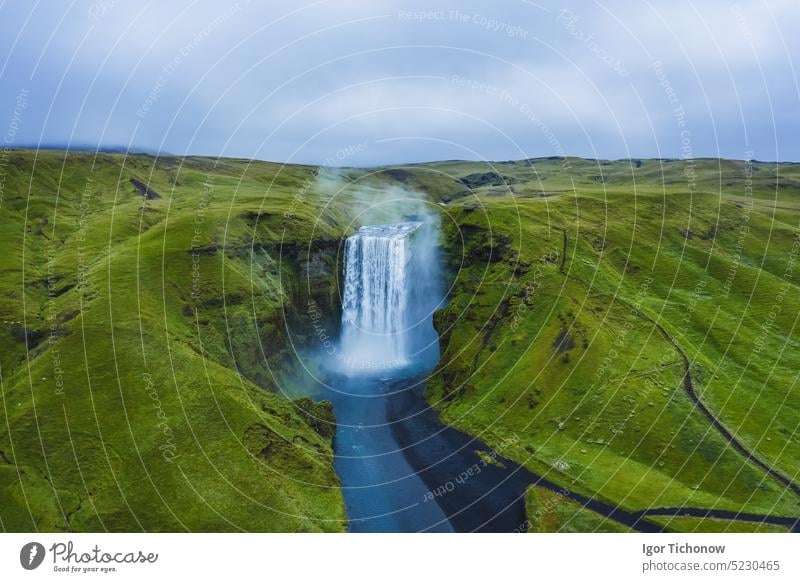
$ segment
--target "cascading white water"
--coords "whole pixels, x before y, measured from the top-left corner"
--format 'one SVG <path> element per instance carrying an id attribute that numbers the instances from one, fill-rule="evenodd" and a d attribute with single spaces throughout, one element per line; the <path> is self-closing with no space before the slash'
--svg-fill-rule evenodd
<path id="1" fill-rule="evenodd" d="M 411 279 L 413 250 L 409 246 L 409 236 L 422 225 L 418 222 L 401 223 L 361 227 L 357 233 L 347 239 L 345 247 L 345 281 L 343 302 L 341 347 L 346 367 L 352 369 L 375 370 L 403 367 L 408 364 L 410 355 L 408 338 L 409 316 L 413 291 L 413 283 Z"/>

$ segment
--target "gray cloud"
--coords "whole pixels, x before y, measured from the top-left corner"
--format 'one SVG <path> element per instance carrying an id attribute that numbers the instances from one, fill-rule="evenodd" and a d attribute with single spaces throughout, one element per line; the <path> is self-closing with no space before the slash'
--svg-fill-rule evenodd
<path id="1" fill-rule="evenodd" d="M 65 13 L 49 5 L 5 4 L 0 10 L 1 97 L 5 116 L 10 121 L 19 90 L 29 89 L 28 105 L 15 136 L 16 144 L 105 144 L 184 153 L 257 157 L 265 159 L 320 163 L 353 144 L 367 144 L 348 156 L 348 165 L 366 165 L 449 158 L 502 159 L 565 154 L 599 157 L 679 157 L 688 127 L 693 155 L 799 160 L 800 96 L 793 59 L 798 53 L 800 10 L 793 0 L 641 3 L 575 1 L 562 3 L 498 2 L 396 2 L 338 1 L 217 4 L 208 1 L 146 4 L 109 0 L 65 4 Z M 675 122 L 678 108 L 685 125 Z"/>

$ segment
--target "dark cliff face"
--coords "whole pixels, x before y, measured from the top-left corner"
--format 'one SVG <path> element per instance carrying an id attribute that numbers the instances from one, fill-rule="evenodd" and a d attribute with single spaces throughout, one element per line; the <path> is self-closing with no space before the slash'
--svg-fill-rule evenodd
<path id="1" fill-rule="evenodd" d="M 346 234 L 333 224 L 312 228 L 306 223 L 280 213 L 248 211 L 240 216 L 236 224 L 243 226 L 238 237 L 193 249 L 203 272 L 206 261 L 222 261 L 224 271 L 233 271 L 241 277 L 234 291 L 228 277 L 223 287 L 203 290 L 203 297 L 186 301 L 185 314 L 192 318 L 196 308 L 200 325 L 214 328 L 228 348 L 227 353 L 216 353 L 220 362 L 233 360 L 238 372 L 265 390 L 277 393 L 286 391 L 288 381 L 302 376 L 301 354 L 318 349 L 322 341 L 338 337 L 341 312 L 340 282 L 343 266 L 343 245 Z"/>
<path id="2" fill-rule="evenodd" d="M 301 335 L 309 334 L 313 327 L 309 312 L 315 310 L 322 318 L 328 328 L 337 332 L 341 313 L 341 283 L 344 259 L 343 250 L 344 239 L 339 240 L 317 240 L 308 245 L 283 246 L 282 253 L 284 261 L 282 277 L 292 309 L 287 312 L 287 323 L 294 333 Z"/>
<path id="3" fill-rule="evenodd" d="M 282 258 L 281 278 L 283 289 L 287 296 L 281 322 L 290 344 L 284 355 L 284 362 L 290 366 L 287 370 L 295 373 L 299 356 L 294 352 L 319 350 L 326 341 L 337 340 L 340 329 L 344 239 L 338 240 L 317 240 L 310 244 L 284 245 L 281 250 Z"/>
<path id="4" fill-rule="evenodd" d="M 454 330 L 464 327 L 464 318 L 474 323 L 482 318 L 486 320 L 486 330 L 489 334 L 493 323 L 505 317 L 503 302 L 489 303 L 495 298 L 488 298 L 488 302 L 476 309 L 471 299 L 482 286 L 481 279 L 495 267 L 503 269 L 506 264 L 512 267 L 517 261 L 516 251 L 510 248 L 511 241 L 508 237 L 495 232 L 485 223 L 483 213 L 474 213 L 472 207 L 468 207 L 451 211 L 451 220 L 444 223 L 441 239 L 440 255 L 442 263 L 443 287 L 448 295 L 445 305 L 434 314 L 433 321 L 434 328 L 439 335 L 441 353 L 456 352 L 460 349 L 458 345 L 450 345 Z M 446 402 L 455 397 L 459 387 L 463 388 L 469 384 L 472 373 L 472 359 L 467 357 L 465 362 L 454 362 L 448 358 L 442 358 L 428 385 L 428 393 L 434 392 Z M 472 342 L 481 346 L 482 338 Z"/>
<path id="5" fill-rule="evenodd" d="M 300 373 L 299 353 L 316 350 L 323 340 L 337 337 L 341 315 L 339 284 L 341 269 L 341 257 L 338 240 L 315 241 L 312 245 L 290 244 L 253 249 L 251 257 L 239 260 L 246 263 L 254 279 L 251 297 L 226 297 L 228 309 L 234 303 L 242 303 L 245 309 L 230 315 L 227 333 L 238 369 L 246 377 L 261 387 L 274 392 L 280 391 L 282 380 Z M 261 306 L 267 299 L 257 290 L 259 273 L 269 272 L 280 283 L 269 293 L 273 296 L 278 295 L 277 307 L 272 304 Z"/>

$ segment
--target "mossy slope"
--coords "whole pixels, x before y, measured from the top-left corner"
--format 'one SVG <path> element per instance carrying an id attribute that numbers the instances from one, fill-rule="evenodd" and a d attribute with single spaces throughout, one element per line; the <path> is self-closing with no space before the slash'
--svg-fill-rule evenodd
<path id="1" fill-rule="evenodd" d="M 497 164 L 450 162 L 319 173 L 318 168 L 197 158 L 13 152 L 6 159 L 0 218 L 0 298 L 3 418 L 0 446 L 0 517 L 4 530 L 233 530 L 292 531 L 341 530 L 347 525 L 329 443 L 334 422 L 326 405 L 289 399 L 301 377 L 294 350 L 319 348 L 320 329 L 310 326 L 308 311 L 318 309 L 323 333 L 335 335 L 342 242 L 366 209 L 386 192 L 415 192 L 418 199 L 441 213 L 450 302 L 435 318 L 443 354 L 426 396 L 447 422 L 503 449 L 503 454 L 564 487 L 632 511 L 684 506 L 782 516 L 800 515 L 795 485 L 800 464 L 800 418 L 797 269 L 800 181 L 798 166 L 723 161 L 537 159 Z M 528 508 L 546 506 L 535 529 L 592 531 L 614 527 L 580 506 L 551 504 L 532 488 Z M 718 520 L 652 518 L 674 530 L 720 529 Z"/>
<path id="2" fill-rule="evenodd" d="M 798 387 L 797 268 L 800 173 L 797 166 L 708 160 L 613 162 L 559 159 L 483 166 L 463 163 L 436 163 L 430 170 L 449 173 L 456 179 L 494 172 L 504 180 L 489 177 L 469 195 L 447 204 L 446 238 L 453 281 L 449 304 L 435 319 L 442 338 L 442 359 L 427 392 L 430 403 L 440 409 L 445 420 L 492 443 L 516 442 L 511 458 L 558 483 L 632 511 L 657 507 L 701 507 L 786 516 L 800 516 L 800 498 L 785 482 L 796 484 L 800 461 L 800 391 Z M 737 451 L 687 394 L 686 378 L 703 405 L 747 451 L 773 470 L 777 479 Z"/>
<path id="3" fill-rule="evenodd" d="M 310 415 L 278 392 L 279 372 L 290 358 L 283 312 L 295 299 L 282 283 L 281 239 L 300 246 L 310 226 L 273 232 L 268 218 L 286 212 L 300 184 L 314 179 L 313 169 L 222 160 L 163 158 L 132 156 L 15 152 L 10 155 L 0 220 L 4 252 L 0 260 L 0 294 L 3 412 L 0 473 L 0 524 L 8 531 L 240 531 L 339 531 L 346 527 L 344 508 L 332 461 L 330 425 L 314 431 L 315 416 L 330 417 L 329 410 Z M 293 214 L 294 225 L 307 225 L 311 205 Z M 288 274 L 303 267 L 294 256 L 285 260 Z"/>

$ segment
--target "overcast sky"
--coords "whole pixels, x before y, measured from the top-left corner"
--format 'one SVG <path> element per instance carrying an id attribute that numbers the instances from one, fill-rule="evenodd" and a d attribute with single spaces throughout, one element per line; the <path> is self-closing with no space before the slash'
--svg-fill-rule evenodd
<path id="1" fill-rule="evenodd" d="M 0 4 L 0 131 L 8 145 L 54 145 L 124 147 L 182 154 L 218 155 L 321 164 L 368 165 L 457 158 L 499 160 L 567 154 L 598 158 L 715 156 L 800 162 L 800 93 L 794 60 L 800 56 L 800 2 L 796 0 L 611 1 L 531 2 L 526 0 L 460 1 L 284 1 L 228 3 L 107 0 L 64 2 L 10 0 Z"/>

